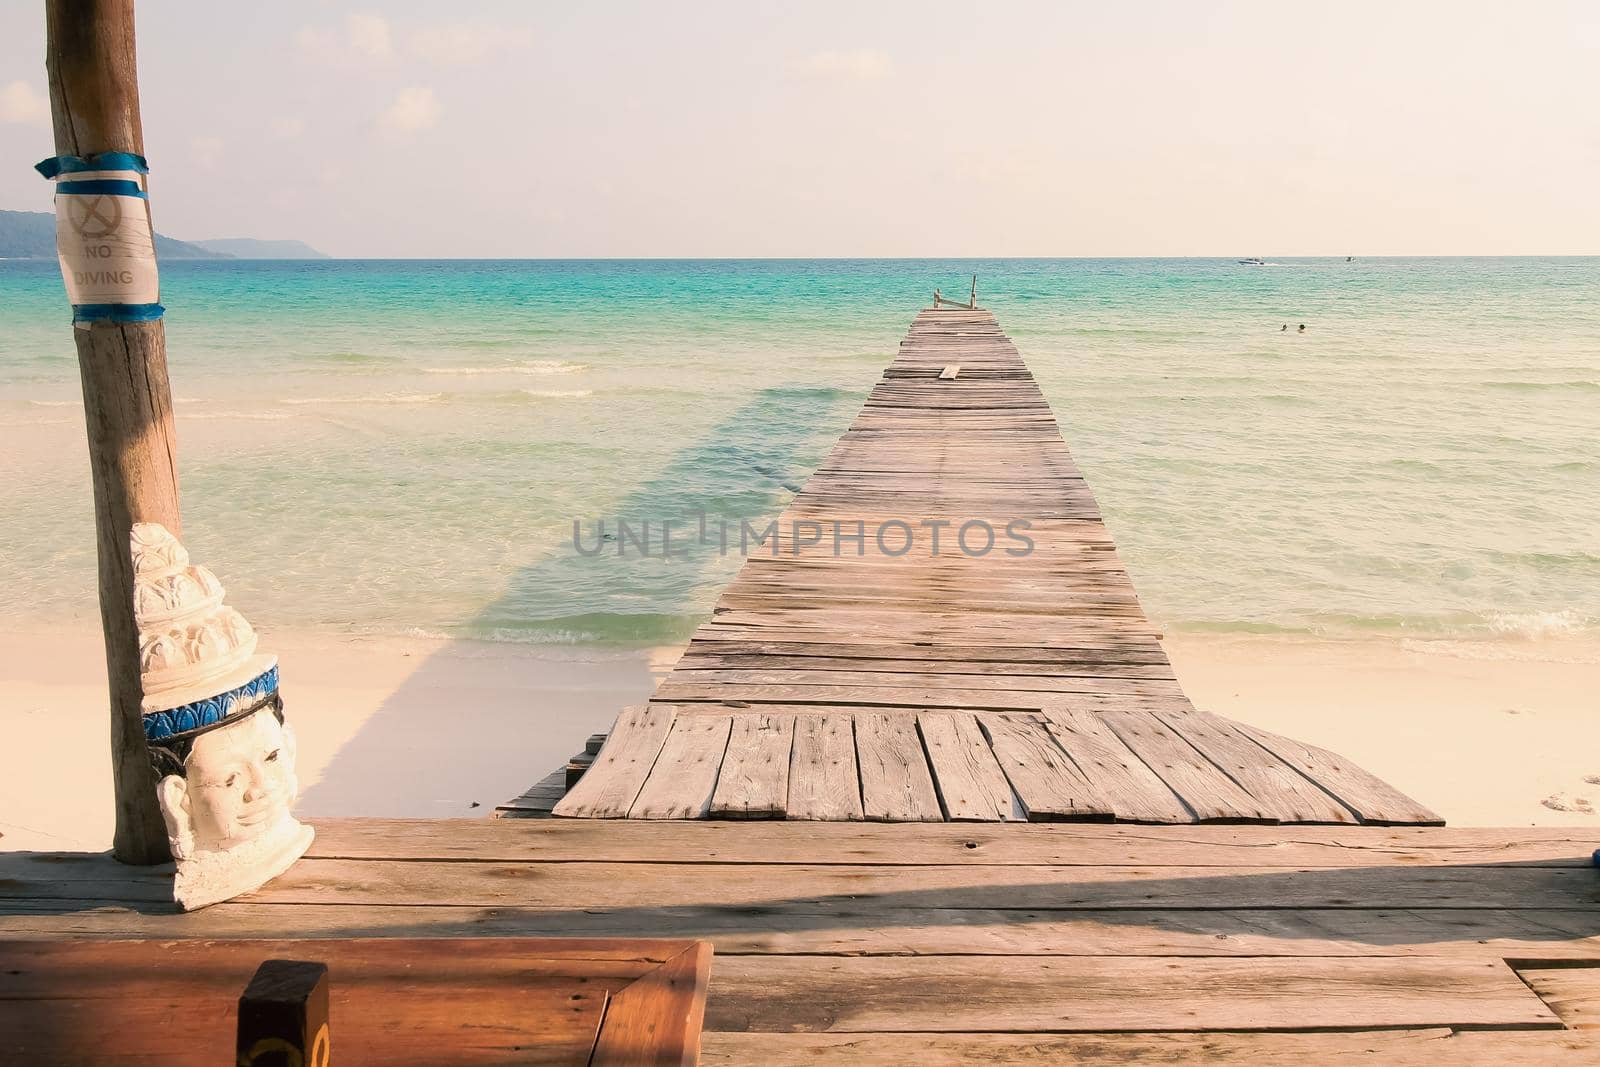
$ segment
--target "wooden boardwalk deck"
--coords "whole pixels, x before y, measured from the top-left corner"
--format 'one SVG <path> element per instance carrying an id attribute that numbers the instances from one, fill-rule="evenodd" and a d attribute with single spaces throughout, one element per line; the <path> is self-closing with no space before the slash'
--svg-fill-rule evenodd
<path id="1" fill-rule="evenodd" d="M 187 916 L 173 910 L 169 873 L 80 854 L 0 854 L 0 938 L 287 938 L 585 936 L 710 939 L 714 947 L 701 1062 L 718 1065 L 1039 1063 L 1087 1060 L 1231 1063 L 1344 1062 L 1487 1064 L 1597 1061 L 1600 988 L 1600 879 L 1588 858 L 1593 836 L 1567 830 L 1338 827 L 764 823 L 549 820 L 420 821 L 324 820 L 308 858 L 254 895 Z M 393 1063 L 448 1063 L 437 1048 L 415 1048 Z"/>
<path id="2" fill-rule="evenodd" d="M 993 315 L 983 310 L 923 310 L 850 428 L 779 520 L 771 547 L 755 549 L 648 705 L 625 710 L 590 771 L 555 808 L 556 815 L 599 818 L 762 818 L 905 821 L 1055 821 L 1438 824 L 1434 813 L 1336 755 L 1197 711 L 1184 695 L 1040 389 Z M 502 810 L 538 809 L 544 788 Z"/>

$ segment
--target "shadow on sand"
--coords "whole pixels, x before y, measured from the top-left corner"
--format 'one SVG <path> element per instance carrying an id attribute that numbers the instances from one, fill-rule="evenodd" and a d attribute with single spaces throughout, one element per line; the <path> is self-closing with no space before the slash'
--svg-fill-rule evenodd
<path id="1" fill-rule="evenodd" d="M 692 628 L 684 620 L 709 611 L 717 592 L 737 568 L 737 530 L 742 517 L 760 526 L 783 506 L 855 409 L 860 397 L 846 390 L 792 386 L 763 389 L 715 427 L 705 440 L 680 452 L 604 516 L 537 516 L 539 522 L 582 520 L 584 548 L 595 548 L 594 520 L 604 519 L 609 539 L 597 556 L 582 555 L 568 541 L 510 578 L 502 596 L 482 610 L 467 627 L 471 632 L 509 634 L 539 644 L 548 669 L 528 672 L 526 651 L 513 644 L 457 640 L 429 656 L 339 750 L 318 782 L 303 791 L 300 814 L 442 817 L 481 815 L 531 786 L 580 750 L 589 734 L 608 729 L 621 707 L 646 699 L 657 683 L 646 648 L 683 643 Z M 735 545 L 725 556 L 717 544 L 684 546 L 698 531 L 700 514 L 730 522 Z M 617 518 L 652 524 L 649 558 L 631 541 L 619 556 L 615 534 Z M 691 547 L 687 556 L 661 559 L 659 529 L 662 520 L 674 521 L 674 548 Z M 417 738 L 427 742 L 426 774 L 400 781 L 396 768 L 417 767 Z M 598 636 L 633 651 L 591 651 L 570 643 Z M 521 686 L 521 700 L 506 708 L 503 692 Z M 475 698 L 475 690 L 494 690 L 500 703 Z"/>

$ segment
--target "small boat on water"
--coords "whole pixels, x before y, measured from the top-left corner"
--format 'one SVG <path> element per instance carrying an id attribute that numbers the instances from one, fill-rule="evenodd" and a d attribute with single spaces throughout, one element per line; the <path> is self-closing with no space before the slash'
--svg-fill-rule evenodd
<path id="1" fill-rule="evenodd" d="M 1265 266 L 1266 262 L 1263 258 L 1252 257 L 1238 260 L 1238 264 L 1250 266 Z"/>

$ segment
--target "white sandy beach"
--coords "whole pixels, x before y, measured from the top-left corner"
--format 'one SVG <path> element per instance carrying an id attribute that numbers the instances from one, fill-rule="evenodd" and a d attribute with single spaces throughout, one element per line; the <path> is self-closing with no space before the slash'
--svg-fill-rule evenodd
<path id="1" fill-rule="evenodd" d="M 1338 751 L 1436 809 L 1454 826 L 1594 825 L 1600 798 L 1600 641 L 1573 638 L 1518 642 L 1333 641 L 1278 637 L 1178 634 L 1166 646 L 1192 699 L 1201 707 Z M 591 733 L 607 729 L 618 708 L 646 696 L 677 657 L 677 648 L 627 652 L 427 639 L 272 633 L 266 636 L 281 657 L 287 708 L 298 735 L 303 815 L 484 816 L 565 761 Z M 83 626 L 65 630 L 0 633 L 0 707 L 7 709 L 8 736 L 0 761 L 0 849 L 102 849 L 110 846 L 111 810 L 108 733 L 98 631 Z"/>

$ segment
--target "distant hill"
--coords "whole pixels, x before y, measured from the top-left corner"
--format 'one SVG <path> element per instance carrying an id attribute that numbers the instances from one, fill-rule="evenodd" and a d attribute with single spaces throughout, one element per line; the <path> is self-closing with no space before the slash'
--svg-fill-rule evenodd
<path id="1" fill-rule="evenodd" d="M 226 238 L 197 241 L 193 243 L 208 251 L 242 259 L 328 259 L 327 255 L 298 240 L 266 240 L 250 238 Z"/>
<path id="2" fill-rule="evenodd" d="M 250 238 L 231 238 L 192 242 L 179 240 L 157 233 L 155 239 L 157 255 L 163 259 L 327 259 L 326 255 L 299 241 L 289 240 L 261 240 Z M 0 259 L 29 258 L 54 259 L 56 255 L 55 236 L 55 215 L 51 213 L 0 210 Z"/>
<path id="3" fill-rule="evenodd" d="M 55 232 L 55 215 L 51 213 L 0 210 L 0 258 L 33 258 L 54 259 L 56 255 Z M 158 257 L 166 259 L 216 259 L 235 258 L 225 253 L 211 250 L 194 243 L 177 240 L 158 233 L 154 237 Z"/>

